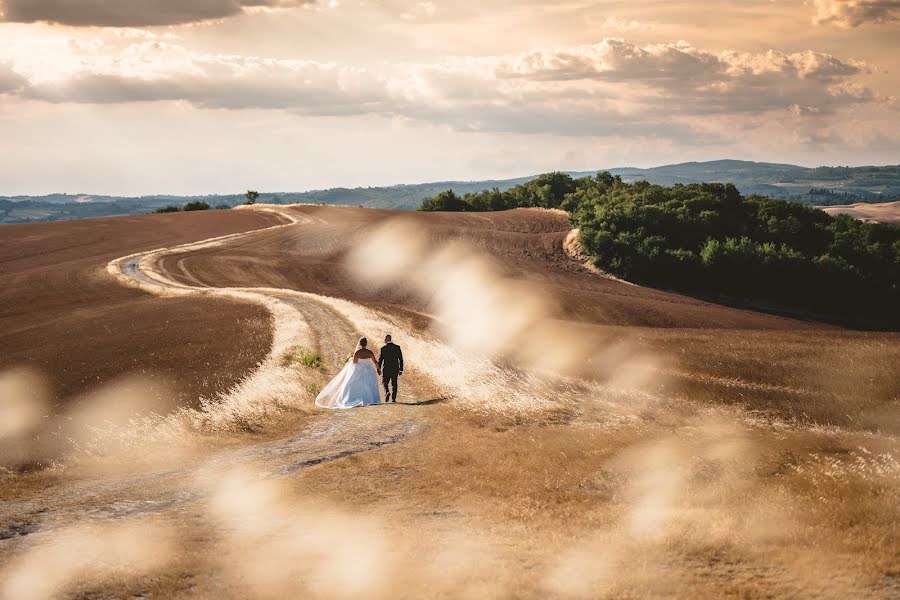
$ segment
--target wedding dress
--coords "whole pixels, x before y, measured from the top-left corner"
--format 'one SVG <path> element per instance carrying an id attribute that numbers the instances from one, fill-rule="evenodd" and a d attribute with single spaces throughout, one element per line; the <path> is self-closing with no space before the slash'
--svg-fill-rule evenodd
<path id="1" fill-rule="evenodd" d="M 371 360 L 367 359 L 356 362 L 352 357 L 335 377 L 320 393 L 317 397 L 315 403 L 318 407 L 333 409 L 345 409 L 380 404 L 381 400 L 378 385 L 376 369 Z M 361 348 L 357 345 L 356 352 Z"/>

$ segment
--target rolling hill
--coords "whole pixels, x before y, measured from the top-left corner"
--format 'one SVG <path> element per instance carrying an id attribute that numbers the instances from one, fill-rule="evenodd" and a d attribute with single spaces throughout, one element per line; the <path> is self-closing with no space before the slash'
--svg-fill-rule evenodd
<path id="1" fill-rule="evenodd" d="M 643 180 L 658 184 L 717 182 L 733 182 L 743 194 L 759 194 L 814 205 L 840 205 L 861 202 L 882 202 L 900 198 L 900 166 L 830 167 L 808 168 L 794 165 L 733 160 L 719 160 L 707 162 L 691 162 L 643 169 L 630 167 L 605 169 L 629 182 Z M 53 194 L 44 196 L 28 196 L 0 197 L 0 223 L 16 223 L 144 214 L 169 205 L 180 205 L 194 201 L 205 201 L 211 206 L 234 206 L 243 203 L 243 194 L 194 196 L 154 195 L 137 197 L 123 197 L 82 194 Z M 423 199 L 449 188 L 460 194 L 495 188 L 504 190 L 531 180 L 535 175 L 513 179 L 473 181 L 448 181 L 380 187 L 336 188 L 303 192 L 260 193 L 259 203 L 286 204 L 298 203 L 359 206 L 404 210 L 417 209 Z M 574 176 L 592 175 L 597 171 L 569 172 Z"/>

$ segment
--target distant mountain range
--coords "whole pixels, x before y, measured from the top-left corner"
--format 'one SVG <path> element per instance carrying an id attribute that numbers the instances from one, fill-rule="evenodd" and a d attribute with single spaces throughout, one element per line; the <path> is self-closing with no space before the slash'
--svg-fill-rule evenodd
<path id="1" fill-rule="evenodd" d="M 641 180 L 667 185 L 678 183 L 721 182 L 734 183 L 743 194 L 758 194 L 813 205 L 840 205 L 861 202 L 882 202 L 900 199 L 900 166 L 834 167 L 808 168 L 794 165 L 733 160 L 718 160 L 707 162 L 693 162 L 649 168 L 615 168 L 607 170 L 629 182 Z M 195 201 L 203 201 L 214 207 L 234 206 L 244 202 L 244 194 L 197 196 L 160 195 L 137 197 L 55 194 L 44 196 L 0 197 L 0 223 L 14 223 L 71 219 L 148 213 L 169 205 L 180 205 Z M 498 188 L 504 190 L 531 180 L 534 176 L 506 180 L 452 181 L 382 187 L 342 188 L 295 193 L 261 193 L 258 202 L 279 204 L 306 203 L 338 205 L 355 205 L 396 209 L 416 209 L 423 199 L 447 189 L 462 193 Z M 569 173 L 576 177 L 592 175 L 597 171 Z"/>

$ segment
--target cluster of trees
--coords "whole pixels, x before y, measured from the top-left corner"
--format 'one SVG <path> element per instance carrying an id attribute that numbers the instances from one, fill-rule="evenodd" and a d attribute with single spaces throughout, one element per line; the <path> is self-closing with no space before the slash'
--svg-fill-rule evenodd
<path id="1" fill-rule="evenodd" d="M 560 173 L 552 173 L 506 192 L 490 191 L 461 197 L 447 191 L 424 201 L 422 210 L 480 211 L 530 206 L 567 209 L 573 224 L 581 230 L 581 242 L 602 269 L 633 281 L 706 296 L 742 299 L 825 314 L 864 325 L 900 327 L 900 228 L 888 225 L 865 223 L 845 216 L 834 217 L 814 208 L 760 196 L 743 197 L 732 184 L 653 185 L 646 182 L 627 183 L 607 172 L 577 180 Z"/>
<path id="2" fill-rule="evenodd" d="M 459 196 L 451 190 L 447 190 L 423 201 L 420 211 L 459 211 L 480 212 L 504 210 L 527 207 L 554 208 L 562 208 L 566 198 L 578 189 L 579 184 L 590 178 L 574 179 L 566 173 L 556 172 L 542 175 L 535 179 L 504 191 L 496 187 L 490 190 L 469 193 Z"/>
<path id="3" fill-rule="evenodd" d="M 185 212 L 210 210 L 211 206 L 207 202 L 201 201 L 192 201 L 180 207 L 177 205 L 170 205 L 158 209 L 154 212 L 159 213 Z M 230 208 L 230 206 L 226 204 L 220 204 L 215 207 L 216 210 L 225 210 Z"/>
<path id="4" fill-rule="evenodd" d="M 206 201 L 190 201 L 182 206 L 171 204 L 156 210 L 155 213 L 162 213 L 185 212 L 209 210 L 212 208 Z M 245 200 L 244 204 L 249 205 L 254 205 L 260 196 L 258 192 L 254 190 L 248 190 L 244 196 Z M 215 206 L 215 210 L 226 210 L 231 208 L 230 205 L 222 203 Z"/>
<path id="5" fill-rule="evenodd" d="M 877 194 L 860 190 L 852 192 L 844 191 L 840 192 L 827 188 L 811 188 L 808 192 L 800 194 L 790 194 L 784 198 L 789 201 L 809 206 L 832 206 L 857 203 L 858 202 L 874 202 L 889 201 L 894 198 L 890 196 L 884 197 Z"/>

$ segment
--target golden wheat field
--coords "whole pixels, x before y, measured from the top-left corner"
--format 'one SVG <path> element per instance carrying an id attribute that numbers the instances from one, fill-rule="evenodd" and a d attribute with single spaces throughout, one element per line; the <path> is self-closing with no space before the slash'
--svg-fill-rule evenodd
<path id="1" fill-rule="evenodd" d="M 485 214 L 406 213 L 362 208 L 257 205 L 223 213 L 103 219 L 108 232 L 141 231 L 140 236 L 102 235 L 73 223 L 9 226 L 0 240 L 0 265 L 6 301 L 0 315 L 0 449 L 3 461 L 0 513 L 0 598 L 773 598 L 898 598 L 900 590 L 900 335 L 866 332 L 715 304 L 618 281 L 582 264 L 564 213 L 527 209 Z M 341 367 L 361 335 L 378 341 L 391 333 L 407 360 L 398 403 L 336 412 L 317 409 L 313 398 Z"/>

